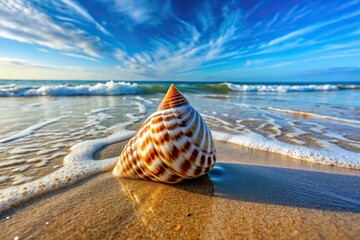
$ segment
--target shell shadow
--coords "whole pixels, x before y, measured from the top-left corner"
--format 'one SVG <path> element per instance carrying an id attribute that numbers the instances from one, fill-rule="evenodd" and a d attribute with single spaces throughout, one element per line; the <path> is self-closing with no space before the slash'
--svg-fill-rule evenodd
<path id="1" fill-rule="evenodd" d="M 149 199 L 156 200 L 156 198 L 176 194 L 178 190 L 207 196 L 211 199 L 222 198 L 234 200 L 278 205 L 332 211 L 351 212 L 360 213 L 360 176 L 327 173 L 284 168 L 228 163 L 217 163 L 209 174 L 195 179 L 186 180 L 174 185 L 136 180 L 120 179 L 119 183 L 128 196 L 136 204 L 134 193 L 140 194 L 143 199 Z M 150 206 L 154 204 L 148 200 L 146 205 Z M 142 205 L 138 204 L 142 208 L 147 208 Z M 189 197 L 188 201 L 192 201 Z"/>
<path id="2" fill-rule="evenodd" d="M 272 204 L 278 205 L 316 209 L 332 211 L 339 211 L 360 213 L 360 176 L 352 175 L 333 174 L 320 172 L 299 170 L 293 169 L 239 164 L 227 163 L 217 163 L 209 174 L 210 179 L 213 183 L 214 192 L 213 196 L 216 198 L 225 198 L 243 201 Z M 188 188 L 188 190 L 201 194 L 200 186 L 198 187 Z M 182 188 L 182 186 L 175 186 Z"/>

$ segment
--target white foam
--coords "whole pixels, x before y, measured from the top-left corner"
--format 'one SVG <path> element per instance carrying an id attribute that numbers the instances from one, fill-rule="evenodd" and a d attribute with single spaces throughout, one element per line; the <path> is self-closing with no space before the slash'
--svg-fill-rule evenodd
<path id="1" fill-rule="evenodd" d="M 62 151 L 61 152 L 57 152 L 50 156 L 49 159 L 52 159 L 67 155 L 69 153 Z"/>
<path id="2" fill-rule="evenodd" d="M 45 158 L 43 157 L 35 157 L 37 158 L 32 158 L 25 161 L 28 163 L 33 163 L 41 161 L 41 160 Z"/>
<path id="3" fill-rule="evenodd" d="M 10 149 L 9 153 L 14 154 L 21 154 L 30 153 L 42 150 L 39 148 L 15 148 L 11 150 Z"/>
<path id="4" fill-rule="evenodd" d="M 21 159 L 17 160 L 13 160 L 3 161 L 0 162 L 0 167 L 6 167 L 14 165 L 20 164 L 25 162 L 25 160 Z"/>
<path id="5" fill-rule="evenodd" d="M 336 117 L 329 116 L 316 114 L 314 113 L 300 111 L 296 111 L 288 109 L 282 109 L 278 108 L 268 107 L 269 111 L 270 110 L 287 113 L 297 115 L 309 117 L 321 119 L 331 120 L 335 121 L 348 123 L 355 124 L 360 124 L 360 121 L 351 119 L 340 118 Z"/>
<path id="6" fill-rule="evenodd" d="M 32 134 L 36 131 L 48 125 L 56 122 L 66 117 L 67 116 L 60 116 L 62 117 L 53 118 L 48 120 L 31 126 L 22 131 L 8 137 L 0 139 L 0 143 L 6 143 L 21 138 L 28 136 Z"/>
<path id="7" fill-rule="evenodd" d="M 6 182 L 10 179 L 12 178 L 9 176 L 0 176 L 0 183 L 2 183 Z"/>
<path id="8" fill-rule="evenodd" d="M 30 182 L 31 178 L 26 177 L 19 175 L 15 178 L 13 184 L 17 184 L 25 183 L 21 185 L 11 187 L 0 191 L 0 213 L 14 206 L 40 195 L 74 183 L 94 174 L 111 170 L 115 165 L 117 161 L 117 157 L 98 161 L 93 158 L 95 152 L 102 147 L 110 144 L 128 139 L 136 133 L 133 131 L 126 130 L 125 127 L 138 121 L 140 119 L 138 118 L 129 122 L 117 125 L 111 128 L 116 131 L 111 135 L 104 138 L 84 141 L 75 145 L 70 148 L 71 152 L 64 158 L 63 167 L 60 168 L 46 176 Z M 38 158 L 33 159 L 38 161 Z"/>
<path id="9" fill-rule="evenodd" d="M 17 167 L 11 171 L 15 173 L 22 172 L 23 172 L 29 169 L 30 167 L 30 165 L 24 165 L 22 166 Z"/>
<path id="10" fill-rule="evenodd" d="M 16 175 L 14 178 L 14 180 L 12 184 L 13 185 L 19 185 L 24 183 L 27 182 L 31 181 L 33 178 L 34 177 L 29 177 L 22 175 Z"/>
<path id="11" fill-rule="evenodd" d="M 240 145 L 251 148 L 280 154 L 294 158 L 311 162 L 348 168 L 360 169 L 360 154 L 346 150 L 334 144 L 324 141 L 320 142 L 325 148 L 311 148 L 303 146 L 294 145 L 278 141 L 279 140 L 271 140 L 246 129 L 242 134 L 233 134 L 214 131 L 212 133 L 215 140 L 223 141 Z"/>
<path id="12" fill-rule="evenodd" d="M 38 155 L 42 155 L 54 152 L 60 150 L 60 148 L 49 148 L 51 149 L 46 149 L 38 151 L 37 154 Z"/>
<path id="13" fill-rule="evenodd" d="M 13 155 L 6 158 L 9 160 L 18 159 L 24 157 L 21 155 Z"/>
<path id="14" fill-rule="evenodd" d="M 137 105 L 137 109 L 138 109 L 140 114 L 145 114 L 146 113 L 146 109 L 145 105 L 144 105 L 139 102 L 134 103 Z"/>
<path id="15" fill-rule="evenodd" d="M 111 95 L 128 95 L 152 93 L 158 93 L 161 89 L 165 90 L 164 85 L 163 84 L 155 85 L 140 84 L 127 82 L 116 82 L 110 81 L 101 83 L 91 84 L 67 85 L 63 84 L 59 85 L 27 86 L 11 85 L 13 86 L 0 86 L 0 97 L 20 97 L 43 96 L 70 96 Z M 217 84 L 210 84 L 196 85 L 199 87 L 195 87 L 200 91 L 211 92 L 218 92 L 223 93 L 227 91 L 248 92 L 296 92 L 319 91 L 329 91 L 359 89 L 360 85 L 348 85 L 324 84 L 300 85 L 255 85 L 226 83 L 219 83 Z M 151 104 L 152 101 L 159 101 L 158 98 L 145 99 L 137 98 L 146 103 Z M 182 87 L 185 91 L 188 89 L 193 91 L 194 87 L 185 83 Z M 218 96 L 216 95 L 206 95 L 209 96 Z M 36 107 L 39 106 L 35 104 Z"/>
<path id="16" fill-rule="evenodd" d="M 111 110 L 111 108 L 97 108 L 99 109 L 95 109 L 91 110 L 91 113 L 98 113 Z"/>
<path id="17" fill-rule="evenodd" d="M 137 96 L 134 98 L 140 101 L 142 101 L 147 104 L 153 104 L 153 101 L 152 101 L 148 99 L 146 99 L 140 96 Z"/>
<path id="18" fill-rule="evenodd" d="M 309 85 L 248 85 L 244 84 L 244 85 L 228 83 L 225 83 L 230 90 L 240 92 L 298 92 L 319 91 L 333 91 L 343 89 L 353 89 L 356 87 L 352 86 L 348 86 L 332 85 L 328 84 L 322 85 L 317 85 L 313 84 Z"/>
<path id="19" fill-rule="evenodd" d="M 39 167 L 37 168 L 42 167 L 43 167 L 47 165 L 49 163 L 49 159 L 41 159 L 41 161 L 39 163 L 35 164 L 35 167 Z"/>
<path id="20" fill-rule="evenodd" d="M 53 145 L 51 145 L 55 148 L 60 148 L 65 147 L 69 144 L 59 142 L 57 143 Z"/>
<path id="21" fill-rule="evenodd" d="M 0 86 L 0 97 L 17 96 L 17 97 L 22 96 L 22 97 L 31 96 L 66 96 L 89 95 L 123 95 L 140 93 L 141 91 L 136 83 L 118 82 L 109 81 L 105 83 L 98 83 L 94 85 L 87 84 L 83 84 L 75 86 L 65 85 L 46 85 L 38 87 L 31 87 L 15 86 L 15 85 L 8 87 Z"/>

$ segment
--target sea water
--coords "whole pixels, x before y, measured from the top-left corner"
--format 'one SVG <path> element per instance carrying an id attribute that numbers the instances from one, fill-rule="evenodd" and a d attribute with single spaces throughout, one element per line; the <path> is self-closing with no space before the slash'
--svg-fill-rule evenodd
<path id="1" fill-rule="evenodd" d="M 73 183 L 93 174 L 112 169 L 117 159 L 93 160 L 93 154 L 103 146 L 126 139 L 132 136 L 135 132 L 127 130 L 127 126 L 140 122 L 155 111 L 170 83 L 63 81 L 0 81 L 0 212 L 16 204 L 38 195 Z M 268 84 L 210 83 L 177 83 L 178 87 L 203 117 L 213 132 L 213 137 L 217 140 L 225 141 L 260 150 L 268 151 L 311 162 L 348 168 L 360 169 L 360 90 L 358 85 L 330 84 Z"/>

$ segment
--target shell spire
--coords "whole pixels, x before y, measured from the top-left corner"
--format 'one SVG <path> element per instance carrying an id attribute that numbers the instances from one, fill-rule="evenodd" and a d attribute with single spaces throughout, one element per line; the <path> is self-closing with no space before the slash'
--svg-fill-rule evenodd
<path id="1" fill-rule="evenodd" d="M 176 183 L 186 179 L 198 177 L 209 172 L 216 162 L 216 151 L 211 132 L 200 115 L 189 103 L 183 94 L 172 84 L 156 112 L 152 114 L 145 120 L 137 134 L 131 138 L 122 151 L 118 162 L 112 173 L 117 177 L 149 180 L 170 183 Z"/>
<path id="2" fill-rule="evenodd" d="M 171 84 L 163 100 L 160 104 L 157 109 L 157 111 L 163 110 L 171 108 L 175 108 L 181 106 L 189 104 L 187 100 L 183 94 L 176 88 L 174 84 Z"/>

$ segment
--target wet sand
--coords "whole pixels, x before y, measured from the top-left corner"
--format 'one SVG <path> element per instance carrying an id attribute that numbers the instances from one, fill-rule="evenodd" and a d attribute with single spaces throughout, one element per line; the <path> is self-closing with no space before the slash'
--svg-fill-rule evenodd
<path id="1" fill-rule="evenodd" d="M 176 185 L 170 185 L 138 180 L 116 179 L 109 173 L 101 174 L 64 189 L 33 200 L 3 214 L 0 218 L 1 239 L 13 239 L 17 236 L 21 239 L 100 239 L 104 238 L 137 239 L 260 239 L 360 239 L 360 171 L 319 165 L 288 158 L 275 154 L 253 150 L 226 143 L 216 142 L 218 162 L 209 175 L 194 180 L 186 181 Z M 118 156 L 124 143 L 119 143 L 107 147 L 96 155 L 100 159 Z"/>

